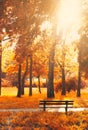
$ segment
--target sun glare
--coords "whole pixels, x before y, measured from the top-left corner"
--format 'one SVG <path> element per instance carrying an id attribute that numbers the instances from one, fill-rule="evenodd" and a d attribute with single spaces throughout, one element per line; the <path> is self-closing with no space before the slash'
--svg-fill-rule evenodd
<path id="1" fill-rule="evenodd" d="M 51 30 L 52 28 L 52 24 L 48 21 L 44 21 L 40 27 L 41 32 L 42 31 L 47 30 Z"/>
<path id="2" fill-rule="evenodd" d="M 79 30 L 82 24 L 81 21 L 82 17 L 81 12 L 81 0 L 60 0 L 60 5 L 57 10 L 56 13 L 55 18 L 56 16 L 55 21 L 56 29 L 56 33 L 55 35 L 59 36 L 59 33 L 61 37 L 62 35 L 62 40 L 65 40 L 66 42 L 66 44 L 68 44 L 76 40 L 79 40 L 80 38 L 79 34 L 78 33 Z M 54 26 L 53 23 L 50 22 L 46 20 L 47 21 L 45 21 L 41 24 L 40 29 L 41 31 L 45 31 L 48 33 L 46 34 L 51 34 L 51 31 Z M 57 24 L 56 22 L 57 20 Z"/>
<path id="3" fill-rule="evenodd" d="M 66 28 L 68 28 L 68 26 L 79 22 L 80 14 L 80 0 L 61 0 L 61 4 L 60 9 L 58 13 L 58 21 L 61 27 Z"/>
<path id="4" fill-rule="evenodd" d="M 59 31 L 64 31 L 62 32 L 66 34 L 67 32 L 68 31 L 72 31 L 72 29 L 78 31 L 78 30 L 80 26 L 80 21 L 81 15 L 80 4 L 81 4 L 80 0 L 61 0 L 61 2 L 59 10 L 57 14 L 58 21 L 57 19 L 58 23 L 57 21 L 57 33 L 58 35 Z"/>

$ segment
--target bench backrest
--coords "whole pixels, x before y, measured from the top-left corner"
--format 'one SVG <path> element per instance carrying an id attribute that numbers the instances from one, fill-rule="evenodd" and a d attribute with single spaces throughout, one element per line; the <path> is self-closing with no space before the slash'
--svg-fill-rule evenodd
<path id="1" fill-rule="evenodd" d="M 39 106 L 40 105 L 45 105 L 43 104 L 50 105 L 66 105 L 64 106 L 69 105 L 70 106 L 71 104 L 72 106 L 74 101 L 70 100 L 40 100 Z"/>

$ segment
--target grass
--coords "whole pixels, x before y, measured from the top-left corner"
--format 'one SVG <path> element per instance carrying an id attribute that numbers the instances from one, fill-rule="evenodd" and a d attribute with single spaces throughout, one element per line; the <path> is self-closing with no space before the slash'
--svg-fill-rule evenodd
<path id="1" fill-rule="evenodd" d="M 15 95 L 17 95 L 17 88 L 10 87 L 8 88 L 2 88 L 2 96 L 0 96 L 0 109 L 13 108 L 38 108 L 39 106 L 39 100 L 48 98 L 45 96 L 47 95 L 46 88 L 42 88 L 42 92 L 41 94 L 39 93 L 37 88 L 33 88 L 33 96 L 29 96 L 29 93 L 28 88 L 25 88 L 25 95 L 20 98 L 19 98 Z M 61 93 L 62 92 L 60 92 L 56 94 L 55 93 L 55 98 L 53 99 L 66 100 L 74 100 L 74 107 L 88 107 L 88 90 L 86 89 L 87 90 L 83 90 L 82 89 L 81 96 L 79 99 L 76 95 L 76 92 L 72 91 L 72 92 L 66 94 L 66 96 L 62 96 Z"/>

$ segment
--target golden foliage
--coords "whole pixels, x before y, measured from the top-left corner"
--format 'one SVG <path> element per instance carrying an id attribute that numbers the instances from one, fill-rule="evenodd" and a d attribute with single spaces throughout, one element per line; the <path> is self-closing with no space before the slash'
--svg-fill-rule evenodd
<path id="1" fill-rule="evenodd" d="M 85 112 L 69 112 L 67 117 L 65 114 L 56 112 L 16 112 L 12 113 L 10 112 L 6 112 L 0 113 L 0 130 L 1 128 L 5 128 L 7 127 L 8 129 L 8 125 L 12 130 L 16 129 L 15 130 L 19 129 L 17 130 L 22 130 L 27 128 L 27 130 L 40 130 L 38 129 L 45 130 L 51 130 L 49 129 L 56 130 L 78 130 L 76 129 L 82 130 L 86 130 L 88 127 L 88 111 L 83 111 Z"/>

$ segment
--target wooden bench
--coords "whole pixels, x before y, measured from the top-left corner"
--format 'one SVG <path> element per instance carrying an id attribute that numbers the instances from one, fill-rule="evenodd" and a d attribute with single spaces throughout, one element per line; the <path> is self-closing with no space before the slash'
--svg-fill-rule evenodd
<path id="1" fill-rule="evenodd" d="M 69 100 L 40 100 L 39 106 L 41 109 L 42 107 L 45 112 L 46 110 L 46 108 L 65 108 L 65 113 L 67 116 L 68 108 L 72 108 L 73 106 L 73 102 L 75 101 Z"/>

